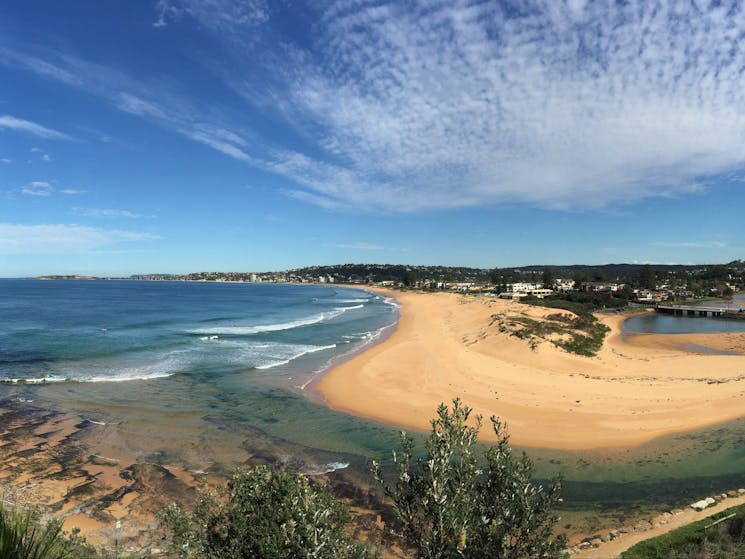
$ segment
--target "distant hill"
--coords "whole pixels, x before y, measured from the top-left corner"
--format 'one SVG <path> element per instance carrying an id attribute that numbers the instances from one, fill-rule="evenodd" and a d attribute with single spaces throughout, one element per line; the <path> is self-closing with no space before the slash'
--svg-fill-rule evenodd
<path id="1" fill-rule="evenodd" d="M 360 283 L 391 281 L 408 283 L 415 280 L 488 282 L 497 279 L 501 282 L 530 281 L 540 281 L 547 269 L 553 278 L 579 279 L 583 281 L 608 281 L 633 284 L 638 281 L 645 269 L 651 268 L 659 281 L 677 280 L 684 281 L 696 280 L 721 281 L 742 285 L 745 274 L 745 262 L 737 260 L 724 264 L 672 265 L 654 264 L 631 264 L 625 263 L 593 265 L 538 265 L 498 268 L 480 268 L 441 266 L 422 266 L 391 264 L 345 264 L 305 267 L 282 271 L 258 272 L 199 272 L 187 274 L 153 274 L 132 276 L 132 279 L 209 281 L 325 281 Z"/>

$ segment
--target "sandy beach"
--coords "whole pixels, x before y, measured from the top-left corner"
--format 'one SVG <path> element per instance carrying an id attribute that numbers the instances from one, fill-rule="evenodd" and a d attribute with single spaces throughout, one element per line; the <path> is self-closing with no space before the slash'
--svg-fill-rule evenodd
<path id="1" fill-rule="evenodd" d="M 507 421 L 514 445 L 568 450 L 635 446 L 666 434 L 681 432 L 742 417 L 745 386 L 745 334 L 657 335 L 622 335 L 620 325 L 628 315 L 598 315 L 612 330 L 595 358 L 570 354 L 545 340 L 533 348 L 525 341 L 500 330 L 497 325 L 504 317 L 524 316 L 538 321 L 557 310 L 533 307 L 510 301 L 446 293 L 380 292 L 401 302 L 401 318 L 394 332 L 386 341 L 331 369 L 314 387 L 334 409 L 404 428 L 427 429 L 438 404 L 459 397 L 485 418 L 497 415 Z M 717 355 L 693 348 L 724 350 L 735 355 Z M 489 429 L 484 428 L 481 437 L 486 440 L 493 438 Z"/>

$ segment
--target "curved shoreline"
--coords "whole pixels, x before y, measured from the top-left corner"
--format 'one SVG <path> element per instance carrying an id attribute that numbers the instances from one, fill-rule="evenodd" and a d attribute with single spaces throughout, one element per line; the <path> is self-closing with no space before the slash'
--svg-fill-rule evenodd
<path id="1" fill-rule="evenodd" d="M 644 335 L 643 344 L 622 334 L 621 324 L 627 315 L 600 315 L 600 319 L 612 329 L 596 358 L 588 358 L 569 354 L 546 342 L 531 351 L 526 342 L 490 327 L 490 317 L 500 313 L 529 315 L 538 320 L 548 310 L 495 299 L 468 297 L 447 293 L 375 292 L 394 297 L 402 303 L 397 327 L 384 343 L 378 344 L 327 371 L 314 385 L 330 408 L 387 424 L 425 430 L 438 404 L 459 397 L 485 417 L 497 414 L 508 422 L 513 442 L 520 446 L 570 450 L 632 447 L 664 435 L 691 430 L 743 417 L 741 399 L 745 393 L 745 334 Z M 739 348 L 738 355 L 714 355 L 680 350 L 680 344 L 692 340 L 701 347 L 732 344 Z M 494 434 L 484 428 L 482 438 L 489 441 Z"/>
<path id="2" fill-rule="evenodd" d="M 357 346 L 350 350 L 329 360 L 313 373 L 311 377 L 304 384 L 298 387 L 303 391 L 305 391 L 308 398 L 321 404 L 328 405 L 323 393 L 317 390 L 317 385 L 329 371 L 336 367 L 340 366 L 349 361 L 362 354 L 366 351 L 385 342 L 395 331 L 400 319 L 400 314 L 399 310 L 401 306 L 394 297 L 388 297 L 394 301 L 397 309 L 396 319 L 391 323 L 381 328 L 377 331 L 378 335 L 365 340 Z M 365 291 L 378 296 L 382 294 L 366 287 Z"/>

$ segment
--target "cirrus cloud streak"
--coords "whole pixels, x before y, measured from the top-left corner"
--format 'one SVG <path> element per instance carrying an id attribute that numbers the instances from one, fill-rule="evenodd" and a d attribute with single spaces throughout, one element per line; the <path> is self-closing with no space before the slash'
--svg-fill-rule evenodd
<path id="1" fill-rule="evenodd" d="M 0 254 L 49 254 L 82 253 L 123 243 L 139 242 L 157 240 L 160 236 L 149 233 L 122 230 L 97 228 L 74 224 L 42 224 L 34 225 L 7 223 L 0 223 Z"/>
<path id="2" fill-rule="evenodd" d="M 658 196 L 688 195 L 706 190 L 709 179 L 745 164 L 745 50 L 740 39 L 745 33 L 745 15 L 742 4 L 725 2 L 710 8 L 681 2 L 530 2 L 525 4 L 425 1 L 404 4 L 383 2 L 332 5 L 322 16 L 315 57 L 295 56 L 302 62 L 283 70 L 290 102 L 282 105 L 289 121 L 311 122 L 323 131 L 316 138 L 332 157 L 327 160 L 282 156 L 274 167 L 322 198 L 349 205 L 399 211 L 518 202 L 558 209 L 596 208 Z M 255 88 L 245 89 L 235 80 L 235 87 L 254 103 L 262 103 Z"/>
<path id="3" fill-rule="evenodd" d="M 298 200 L 335 210 L 352 208 L 365 211 L 406 212 L 512 204 L 563 210 L 604 209 L 649 198 L 699 195 L 714 187 L 721 176 L 745 168 L 745 7 L 740 2 L 669 2 L 641 0 L 494 2 L 423 0 L 409 2 L 341 1 L 309 5 L 308 36 L 302 40 L 284 35 L 277 15 L 290 8 L 262 1 L 214 0 L 206 4 L 187 0 L 157 1 L 157 27 L 197 20 L 199 32 L 214 35 L 226 55 L 207 63 L 245 103 L 246 114 L 259 109 L 283 125 L 285 134 L 266 138 L 232 107 L 184 95 L 153 77 L 133 76 L 67 54 L 32 48 L 33 56 L 14 48 L 1 49 L 5 63 L 102 97 L 119 110 L 149 120 L 244 163 L 284 178 L 279 191 Z"/>
<path id="4" fill-rule="evenodd" d="M 71 136 L 31 121 L 19 118 L 9 115 L 2 115 L 0 118 L 0 130 L 7 129 L 31 134 L 44 139 L 59 140 L 72 140 Z"/>

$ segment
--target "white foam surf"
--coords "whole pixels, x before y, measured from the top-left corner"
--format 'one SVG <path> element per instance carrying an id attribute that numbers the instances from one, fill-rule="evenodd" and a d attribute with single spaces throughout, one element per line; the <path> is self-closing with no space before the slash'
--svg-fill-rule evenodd
<path id="1" fill-rule="evenodd" d="M 363 304 L 345 307 L 337 307 L 332 310 L 316 314 L 310 316 L 287 322 L 263 324 L 251 325 L 227 325 L 210 327 L 191 330 L 187 333 L 200 335 L 209 339 L 210 336 L 229 335 L 239 336 L 287 330 L 316 324 L 333 319 L 350 310 L 363 308 Z"/>
<path id="2" fill-rule="evenodd" d="M 227 325 L 208 328 L 204 328 L 190 331 L 191 334 L 212 335 L 249 335 L 261 333 L 287 330 L 315 324 L 339 316 L 343 311 L 336 309 L 333 311 L 322 313 L 296 320 L 280 323 L 240 326 Z"/>
<path id="3" fill-rule="evenodd" d="M 335 343 L 331 345 L 321 346 L 298 346 L 298 351 L 289 357 L 279 359 L 274 361 L 259 365 L 255 365 L 255 369 L 264 370 L 287 364 L 305 355 L 329 349 L 333 349 L 337 347 Z"/>
<path id="4" fill-rule="evenodd" d="M 45 377 L 17 378 L 11 378 L 1 379 L 0 382 L 7 384 L 38 384 L 51 383 L 64 382 L 70 379 L 53 375 L 43 376 Z"/>
<path id="5" fill-rule="evenodd" d="M 342 469 L 349 468 L 349 462 L 331 462 L 324 465 L 318 465 L 310 466 L 302 472 L 306 475 L 321 475 L 329 473 Z"/>
<path id="6" fill-rule="evenodd" d="M 358 309 L 362 308 L 365 306 L 363 304 L 359 304 L 357 305 L 346 307 L 338 307 L 334 310 L 345 312 L 349 310 Z"/>

